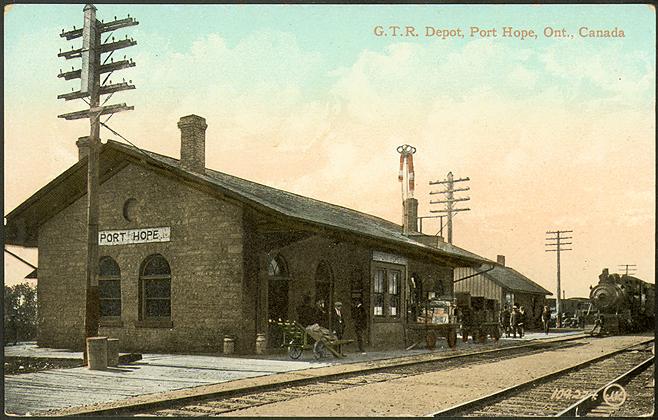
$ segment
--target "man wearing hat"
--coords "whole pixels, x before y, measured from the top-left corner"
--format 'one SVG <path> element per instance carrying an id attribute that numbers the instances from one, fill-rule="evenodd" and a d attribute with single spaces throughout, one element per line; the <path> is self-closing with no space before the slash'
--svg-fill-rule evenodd
<path id="1" fill-rule="evenodd" d="M 363 354 L 365 354 L 364 345 L 363 346 L 364 337 L 367 327 L 367 314 L 361 299 L 357 298 L 358 299 L 353 299 L 353 305 L 351 309 L 351 314 L 356 336 L 357 340 L 358 350 Z"/>
<path id="2" fill-rule="evenodd" d="M 511 313 L 510 314 L 510 328 L 513 335 L 513 339 L 517 337 L 517 333 L 519 320 L 519 313 L 518 306 L 515 304 L 512 309 Z"/>
<path id="3" fill-rule="evenodd" d="M 345 327 L 345 325 L 342 313 L 342 303 L 338 301 L 334 303 L 334 309 L 331 314 L 331 327 L 338 340 L 342 339 Z M 342 346 L 338 345 L 337 351 L 342 355 Z"/>

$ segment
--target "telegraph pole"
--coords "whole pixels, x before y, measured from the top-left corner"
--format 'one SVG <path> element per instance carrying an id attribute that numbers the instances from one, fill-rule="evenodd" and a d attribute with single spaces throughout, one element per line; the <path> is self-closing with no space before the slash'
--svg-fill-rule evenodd
<path id="1" fill-rule="evenodd" d="M 454 213 L 471 210 L 468 208 L 454 208 L 454 203 L 457 202 L 470 200 L 470 197 L 458 198 L 453 197 L 455 192 L 466 191 L 470 190 L 470 187 L 458 188 L 454 188 L 455 183 L 470 181 L 468 177 L 464 178 L 454 179 L 452 172 L 449 172 L 445 180 L 439 181 L 430 181 L 429 185 L 446 184 L 446 189 L 442 191 L 431 191 L 430 194 L 445 194 L 445 200 L 434 200 L 430 201 L 430 204 L 445 204 L 445 209 L 441 210 L 430 210 L 431 213 L 447 213 L 447 219 L 448 243 L 452 244 L 452 222 Z"/>
<path id="2" fill-rule="evenodd" d="M 625 271 L 625 275 L 628 276 L 630 271 L 632 271 L 630 274 L 635 274 L 636 269 L 637 269 L 635 264 L 620 264 L 619 267 L 620 269 L 624 269 Z"/>
<path id="3" fill-rule="evenodd" d="M 566 240 L 574 238 L 571 236 L 560 236 L 567 233 L 573 233 L 573 230 L 557 230 L 555 231 L 547 231 L 546 234 L 550 236 L 546 238 L 547 243 L 544 246 L 556 247 L 552 249 L 546 249 L 545 252 L 557 252 L 557 287 L 556 306 L 557 318 L 556 322 L 557 327 L 561 327 L 561 294 L 560 259 L 560 253 L 563 251 L 569 251 L 573 249 L 569 248 L 561 248 L 565 245 L 572 245 L 572 242 L 565 242 Z"/>
<path id="4" fill-rule="evenodd" d="M 132 60 L 122 60 L 115 62 L 111 57 L 116 50 L 136 45 L 136 41 L 127 37 L 123 40 L 115 41 L 112 35 L 114 30 L 139 24 L 136 19 L 129 17 L 105 23 L 96 19 L 96 7 L 88 3 L 84 8 L 84 21 L 82 29 L 62 30 L 61 37 L 70 40 L 82 37 L 82 48 L 61 52 L 57 55 L 66 59 L 82 58 L 81 70 L 72 69 L 69 73 L 60 71 L 59 77 L 68 80 L 81 78 L 80 91 L 58 95 L 58 99 L 70 100 L 82 99 L 89 105 L 89 109 L 60 115 L 57 117 L 69 120 L 90 118 L 90 134 L 86 141 L 88 148 L 87 183 L 87 252 L 86 271 L 85 316 L 84 324 L 85 338 L 97 336 L 100 316 L 100 305 L 98 281 L 98 227 L 99 211 L 98 207 L 100 136 L 101 115 L 112 115 L 117 112 L 131 110 L 135 107 L 119 104 L 103 106 L 115 92 L 136 88 L 130 81 L 114 84 L 110 81 L 106 84 L 113 71 L 135 66 Z M 111 32 L 103 44 L 101 41 L 101 33 Z M 88 362 L 85 344 L 83 355 L 84 363 Z M 109 95 L 102 105 L 100 102 L 101 95 Z M 108 74 L 101 84 L 100 77 L 104 72 Z M 105 53 L 109 53 L 102 64 L 101 55 Z"/>

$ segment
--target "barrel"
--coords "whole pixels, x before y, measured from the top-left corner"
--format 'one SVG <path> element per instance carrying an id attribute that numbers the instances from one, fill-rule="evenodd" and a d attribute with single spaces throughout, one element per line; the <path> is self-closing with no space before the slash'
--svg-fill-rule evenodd
<path id="1" fill-rule="evenodd" d="M 235 346 L 234 340 L 233 338 L 229 336 L 225 336 L 223 342 L 223 353 L 226 354 L 231 354 L 234 352 Z"/>
<path id="2" fill-rule="evenodd" d="M 256 354 L 264 354 L 266 350 L 266 346 L 267 342 L 265 334 L 257 334 L 256 343 Z"/>
<path id="3" fill-rule="evenodd" d="M 107 355 L 107 337 L 90 337 L 86 339 L 86 344 L 88 364 L 88 368 L 91 370 L 102 370 L 106 369 L 108 360 Z"/>
<path id="4" fill-rule="evenodd" d="M 119 339 L 115 338 L 107 338 L 107 365 L 113 367 L 118 366 L 119 360 Z"/>

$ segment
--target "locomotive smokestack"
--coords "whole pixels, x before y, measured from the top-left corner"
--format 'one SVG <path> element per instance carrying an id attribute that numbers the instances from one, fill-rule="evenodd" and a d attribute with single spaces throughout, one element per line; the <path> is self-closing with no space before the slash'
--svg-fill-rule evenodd
<path id="1" fill-rule="evenodd" d="M 609 276 L 609 272 L 608 268 L 604 268 L 602 271 L 601 275 L 599 275 L 599 279 L 601 280 L 605 280 Z"/>

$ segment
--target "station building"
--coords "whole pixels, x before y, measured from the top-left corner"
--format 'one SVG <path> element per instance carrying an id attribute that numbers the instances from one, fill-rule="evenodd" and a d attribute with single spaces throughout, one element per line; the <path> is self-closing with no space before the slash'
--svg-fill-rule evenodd
<path id="1" fill-rule="evenodd" d="M 342 301 L 347 325 L 346 337 L 353 337 L 350 304 L 352 298 L 361 298 L 369 311 L 367 340 L 371 349 L 400 348 L 405 344 L 407 313 L 415 288 L 422 284 L 424 292 L 437 296 L 453 294 L 453 271 L 457 266 L 477 270 L 487 259 L 417 232 L 417 200 L 404 200 L 404 223 L 400 225 L 370 215 L 252 182 L 205 167 L 205 120 L 195 114 L 180 118 L 181 160 L 110 141 L 102 145 L 100 156 L 99 280 L 101 321 L 99 334 L 120 339 L 122 351 L 214 353 L 220 351 L 224 336 L 233 336 L 238 353 L 254 353 L 257 334 L 266 334 L 271 347 L 279 346 L 279 338 L 271 320 L 297 318 L 296 310 L 305 296 L 324 299 L 330 309 L 335 301 Z M 6 244 L 38 248 L 38 346 L 79 349 L 84 345 L 86 237 L 86 141 L 79 139 L 80 160 L 5 216 Z"/>
<path id="2" fill-rule="evenodd" d="M 483 297 L 487 299 L 494 299 L 498 304 L 498 310 L 502 309 L 505 304 L 511 307 L 515 305 L 526 307 L 526 328 L 539 328 L 541 324 L 541 313 L 547 302 L 546 296 L 553 294 L 514 269 L 505 265 L 505 259 L 504 255 L 497 255 L 497 264 L 488 269 L 476 270 L 471 267 L 462 267 L 454 269 L 454 292 L 468 293 L 472 296 Z"/>

